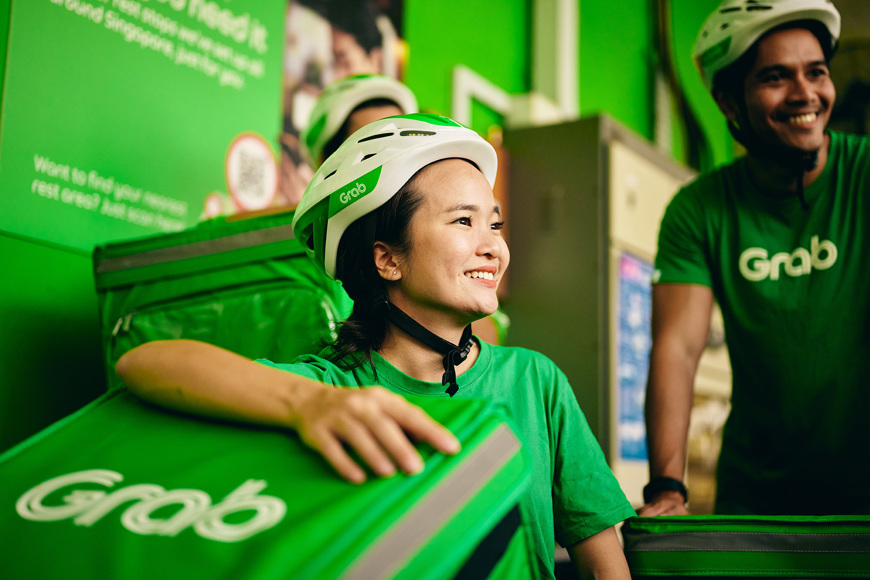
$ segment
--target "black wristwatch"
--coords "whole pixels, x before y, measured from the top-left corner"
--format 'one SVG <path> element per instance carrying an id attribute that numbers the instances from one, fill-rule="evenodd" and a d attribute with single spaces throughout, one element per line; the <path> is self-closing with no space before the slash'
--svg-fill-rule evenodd
<path id="1" fill-rule="evenodd" d="M 688 502 L 688 490 L 682 481 L 673 478 L 660 476 L 653 478 L 643 489 L 643 498 L 645 503 L 650 503 L 661 491 L 677 491 L 683 496 L 684 502 Z"/>

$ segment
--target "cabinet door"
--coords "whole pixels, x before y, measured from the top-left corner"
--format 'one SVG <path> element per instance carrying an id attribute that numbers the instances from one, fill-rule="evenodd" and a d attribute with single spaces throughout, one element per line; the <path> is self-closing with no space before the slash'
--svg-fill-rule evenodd
<path id="1" fill-rule="evenodd" d="M 609 148 L 609 173 L 610 233 L 611 243 L 618 246 L 625 246 L 641 257 L 651 260 L 655 255 L 659 225 L 667 204 L 685 180 L 679 177 L 618 141 L 611 141 Z"/>

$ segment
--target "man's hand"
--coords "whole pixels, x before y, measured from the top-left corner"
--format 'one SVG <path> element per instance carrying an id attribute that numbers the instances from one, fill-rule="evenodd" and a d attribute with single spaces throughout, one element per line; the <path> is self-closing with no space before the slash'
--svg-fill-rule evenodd
<path id="1" fill-rule="evenodd" d="M 663 491 L 656 495 L 653 501 L 643 506 L 638 511 L 638 516 L 661 516 L 684 515 L 689 515 L 690 513 L 686 507 L 683 496 L 678 491 Z"/>
<path id="2" fill-rule="evenodd" d="M 366 478 L 365 472 L 349 455 L 344 445 L 349 445 L 378 476 L 387 477 L 394 475 L 397 467 L 408 474 L 415 474 L 423 469 L 422 459 L 409 438 L 429 443 L 440 452 L 451 454 L 457 453 L 460 448 L 459 442 L 449 431 L 429 417 L 422 409 L 382 387 L 369 387 L 358 389 L 325 386 L 308 393 L 298 404 L 292 426 L 305 444 L 321 453 L 324 457 L 341 476 L 353 483 L 362 483 Z"/>

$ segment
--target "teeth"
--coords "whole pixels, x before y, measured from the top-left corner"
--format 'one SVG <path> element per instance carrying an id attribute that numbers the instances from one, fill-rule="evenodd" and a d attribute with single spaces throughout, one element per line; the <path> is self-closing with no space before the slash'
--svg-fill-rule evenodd
<path id="1" fill-rule="evenodd" d="M 465 276 L 473 279 L 477 279 L 494 280 L 494 274 L 490 272 L 473 271 L 465 273 Z"/>
<path id="2" fill-rule="evenodd" d="M 808 113 L 801 115 L 793 116 L 789 118 L 789 123 L 793 125 L 808 123 L 815 121 L 817 117 L 817 113 Z"/>

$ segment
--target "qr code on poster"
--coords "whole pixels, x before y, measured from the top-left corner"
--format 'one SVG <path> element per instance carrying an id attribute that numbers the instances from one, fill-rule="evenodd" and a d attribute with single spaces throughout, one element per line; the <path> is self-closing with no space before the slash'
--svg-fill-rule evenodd
<path id="1" fill-rule="evenodd" d="M 237 186 L 240 193 L 247 197 L 255 198 L 263 196 L 265 189 L 265 160 L 260 155 L 253 155 L 243 150 L 239 151 L 238 168 L 238 182 Z"/>

